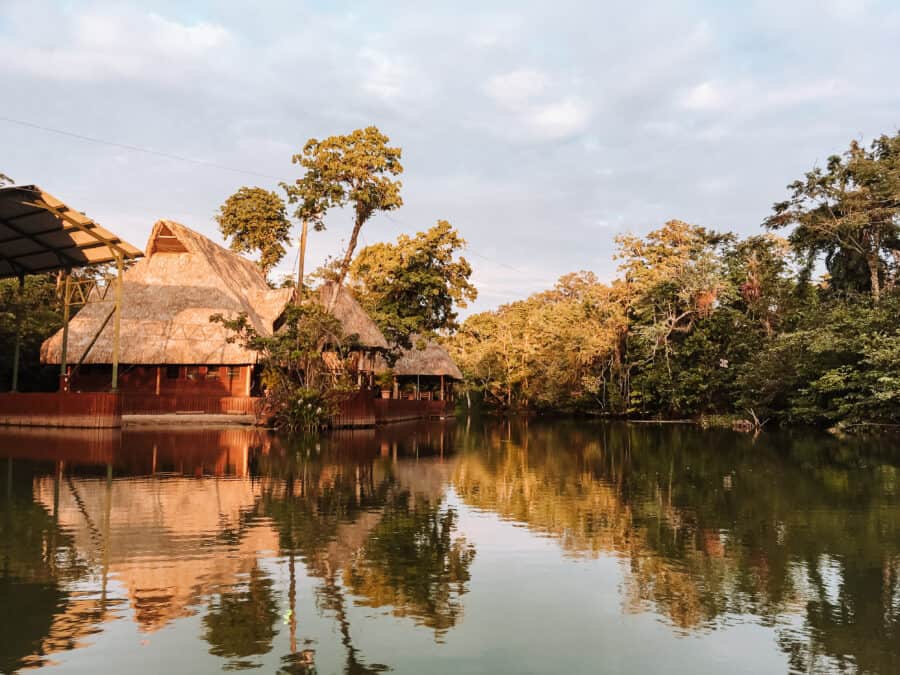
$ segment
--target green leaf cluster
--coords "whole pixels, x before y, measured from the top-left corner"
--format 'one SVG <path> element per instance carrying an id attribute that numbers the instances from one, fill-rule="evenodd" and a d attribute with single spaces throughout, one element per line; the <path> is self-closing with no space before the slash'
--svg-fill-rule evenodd
<path id="1" fill-rule="evenodd" d="M 223 236 L 230 239 L 230 247 L 237 252 L 248 253 L 259 252 L 258 265 L 265 276 L 285 255 L 284 244 L 288 241 L 291 230 L 291 224 L 287 217 L 285 202 L 275 193 L 258 187 L 242 187 L 225 201 L 216 217 Z"/>
<path id="2" fill-rule="evenodd" d="M 391 342 L 409 348 L 413 335 L 426 335 L 439 331 L 452 331 L 458 327 L 456 308 L 464 308 L 477 297 L 477 290 L 469 279 L 473 270 L 466 258 L 456 256 L 467 243 L 447 221 L 439 220 L 435 226 L 414 236 L 401 235 L 395 243 L 378 243 L 364 248 L 352 262 L 351 277 L 355 296 Z"/>

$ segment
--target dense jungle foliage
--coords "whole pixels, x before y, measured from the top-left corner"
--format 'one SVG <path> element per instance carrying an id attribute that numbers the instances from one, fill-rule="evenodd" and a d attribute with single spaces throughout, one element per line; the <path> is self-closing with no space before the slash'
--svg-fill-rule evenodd
<path id="1" fill-rule="evenodd" d="M 790 200 L 776 204 L 762 234 L 743 238 L 674 220 L 642 237 L 622 235 L 617 238 L 620 277 L 607 284 L 588 271 L 565 275 L 552 289 L 468 318 L 449 345 L 466 376 L 470 390 L 488 406 L 510 410 L 547 410 L 674 418 L 713 414 L 736 414 L 756 420 L 813 423 L 900 422 L 900 175 L 900 135 L 880 137 L 868 149 L 856 144 L 789 186 Z M 791 228 L 787 239 L 774 234 L 780 228 Z"/>

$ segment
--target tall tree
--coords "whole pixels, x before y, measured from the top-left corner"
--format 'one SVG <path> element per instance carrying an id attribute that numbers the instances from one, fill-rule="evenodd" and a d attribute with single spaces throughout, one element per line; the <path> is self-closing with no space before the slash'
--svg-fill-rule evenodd
<path id="1" fill-rule="evenodd" d="M 447 221 L 441 220 L 433 227 L 412 237 L 402 234 L 395 243 L 379 243 L 364 248 L 354 260 L 351 267 L 351 274 L 357 298 L 392 342 L 408 348 L 412 334 L 425 334 L 440 330 L 452 330 L 458 327 L 456 307 L 465 307 L 477 297 L 477 290 L 469 279 L 473 270 L 466 259 L 456 255 L 467 243 Z"/>
<path id="2" fill-rule="evenodd" d="M 817 167 L 789 185 L 790 199 L 774 204 L 774 214 L 764 221 L 768 228 L 779 228 L 796 225 L 789 238 L 795 249 L 808 255 L 811 260 L 824 252 L 827 263 L 837 263 L 842 274 L 852 267 L 852 258 L 857 257 L 864 261 L 868 274 L 869 291 L 876 302 L 880 297 L 883 277 L 892 277 L 885 258 L 892 259 L 897 266 L 900 248 L 900 134 L 892 136 L 882 135 L 867 149 L 854 140 L 845 154 L 830 156 L 824 170 Z"/>
<path id="3" fill-rule="evenodd" d="M 650 351 L 645 356 L 651 360 L 661 351 L 668 362 L 670 354 L 670 340 L 673 334 L 689 332 L 697 319 L 708 315 L 720 300 L 720 296 L 726 289 L 723 266 L 716 254 L 716 247 L 728 239 L 706 229 L 677 220 L 670 220 L 663 227 L 642 238 L 631 235 L 620 235 L 616 239 L 619 249 L 615 257 L 623 261 L 620 266 L 633 299 L 630 306 L 636 329 L 636 334 Z"/>
<path id="4" fill-rule="evenodd" d="M 257 187 L 242 187 L 229 197 L 220 208 L 216 218 L 223 236 L 230 239 L 230 246 L 235 252 L 259 253 L 258 264 L 263 273 L 267 274 L 283 257 L 285 253 L 284 245 L 289 239 L 291 224 L 287 217 L 285 203 L 276 193 Z"/>
<path id="5" fill-rule="evenodd" d="M 310 139 L 299 154 L 293 156 L 292 161 L 306 168 L 305 174 L 292 185 L 283 184 L 291 202 L 299 204 L 297 216 L 305 222 L 310 219 L 320 230 L 324 225 L 323 217 L 329 208 L 352 206 L 354 213 L 353 228 L 340 266 L 336 282 L 339 289 L 349 271 L 361 229 L 375 212 L 395 210 L 403 204 L 400 194 L 401 182 L 392 178 L 402 173 L 401 148 L 388 146 L 389 138 L 373 126 L 358 129 L 346 135 L 332 136 L 322 140 Z M 331 310 L 339 294 L 332 295 Z"/>

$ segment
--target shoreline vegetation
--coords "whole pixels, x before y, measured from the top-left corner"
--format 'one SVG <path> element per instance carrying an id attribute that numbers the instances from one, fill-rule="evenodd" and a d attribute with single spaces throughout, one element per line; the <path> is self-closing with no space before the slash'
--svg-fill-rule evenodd
<path id="1" fill-rule="evenodd" d="M 753 431 L 769 426 L 810 425 L 841 433 L 898 428 L 900 413 L 900 134 L 878 137 L 868 147 L 854 141 L 845 153 L 831 157 L 788 186 L 788 199 L 776 203 L 760 234 L 743 237 L 672 219 L 644 236 L 623 233 L 616 237 L 618 277 L 604 283 L 590 270 L 563 275 L 552 289 L 467 318 L 448 345 L 467 378 L 467 400 L 500 411 L 599 415 L 636 420 L 691 420 L 703 425 Z"/>
<path id="2" fill-rule="evenodd" d="M 465 375 L 458 401 L 462 409 L 509 413 L 600 416 L 638 421 L 682 421 L 755 432 L 768 426 L 811 425 L 841 433 L 898 428 L 900 408 L 900 134 L 879 136 L 867 146 L 857 142 L 787 186 L 788 199 L 775 203 L 759 234 L 744 237 L 673 219 L 644 235 L 622 233 L 615 237 L 618 276 L 605 283 L 591 270 L 566 274 L 550 289 L 459 321 L 458 310 L 477 298 L 470 264 L 460 255 L 467 243 L 450 223 L 440 219 L 430 229 L 357 249 L 359 233 L 373 215 L 401 208 L 401 152 L 374 126 L 321 140 L 310 139 L 292 160 L 304 170 L 294 183 L 281 183 L 286 199 L 262 187 L 241 187 L 224 202 L 215 218 L 233 250 L 253 256 L 264 275 L 283 259 L 297 220 L 301 227 L 298 270 L 270 286 L 295 287 L 295 301 L 274 336 L 257 332 L 244 316 L 210 318 L 232 329 L 233 337 L 260 354 L 264 381 L 274 397 L 283 428 L 311 431 L 325 426 L 336 396 L 362 384 L 352 360 L 361 350 L 333 321 L 334 300 L 345 286 L 391 344 L 382 355 L 390 369 L 401 350 L 431 339 L 441 341 Z M 58 282 L 52 275 L 33 275 L 19 291 L 16 280 L 0 281 L 0 353 L 11 353 L 17 328 L 15 305 L 24 307 L 21 374 L 27 391 L 45 388 L 54 378 L 39 366 L 39 344 L 61 326 Z M 306 237 L 326 228 L 326 216 L 336 210 L 354 216 L 347 247 L 310 275 L 304 271 Z M 312 284 L 334 284 L 332 300 L 321 305 L 310 301 Z M 0 363 L 0 386 L 9 383 L 10 363 Z"/>

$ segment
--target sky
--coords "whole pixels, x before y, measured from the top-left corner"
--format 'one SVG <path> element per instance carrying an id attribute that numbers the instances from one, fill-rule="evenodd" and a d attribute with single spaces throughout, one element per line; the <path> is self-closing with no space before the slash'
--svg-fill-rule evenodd
<path id="1" fill-rule="evenodd" d="M 275 187 L 300 175 L 291 158 L 307 141 L 374 124 L 403 150 L 403 207 L 364 226 L 362 245 L 426 229 L 444 218 L 465 237 L 480 296 L 468 312 L 488 309 L 549 287 L 564 273 L 585 269 L 608 281 L 615 275 L 614 236 L 621 232 L 645 233 L 672 218 L 743 234 L 755 233 L 789 182 L 857 139 L 867 141 L 900 128 L 900 4 L 892 0 L 815 0 L 591 2 L 331 2 L 221 0 L 140 2 L 125 0 L 0 0 L 0 169 L 21 184 L 37 184 L 142 249 L 155 220 L 174 219 L 221 242 L 214 217 L 219 205 L 240 186 Z M 309 259 L 315 265 L 340 252 L 351 227 L 348 212 L 329 215 L 327 232 L 310 235 Z M 298 255 L 292 247 L 278 271 L 290 272 Z M 59 131 L 120 145 L 90 142 Z"/>

